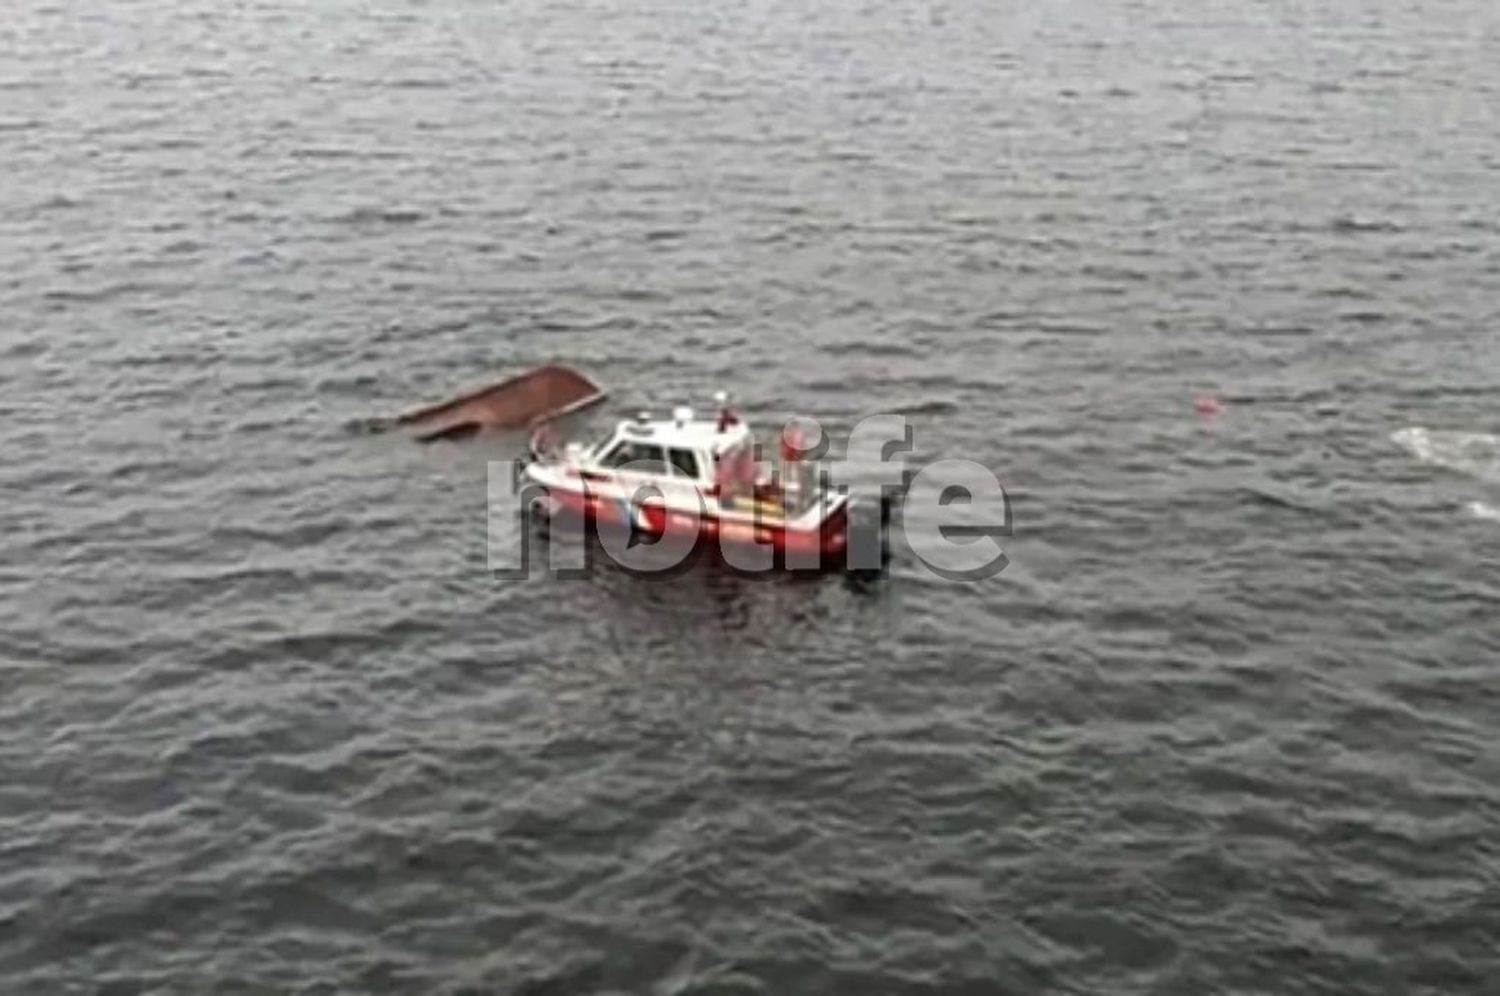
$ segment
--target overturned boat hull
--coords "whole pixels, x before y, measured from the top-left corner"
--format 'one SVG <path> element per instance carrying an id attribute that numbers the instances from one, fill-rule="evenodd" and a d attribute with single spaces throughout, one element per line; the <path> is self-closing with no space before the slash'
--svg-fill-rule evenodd
<path id="1" fill-rule="evenodd" d="M 447 401 L 399 416 L 397 423 L 423 442 L 464 438 L 486 430 L 527 429 L 546 421 L 576 412 L 603 401 L 607 392 L 583 374 L 564 366 L 550 364 Z"/>

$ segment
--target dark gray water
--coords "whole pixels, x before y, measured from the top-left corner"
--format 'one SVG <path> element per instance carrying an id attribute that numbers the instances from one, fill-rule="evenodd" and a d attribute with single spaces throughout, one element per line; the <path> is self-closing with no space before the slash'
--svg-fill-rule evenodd
<path id="1" fill-rule="evenodd" d="M 99 5 L 10 0 L 0 18 L 0 982 L 4 992 L 816 993 L 1493 993 L 1500 977 L 1500 444 L 1495 379 L 1500 370 L 1500 10 L 1487 0 L 1267 3 L 1188 0 L 853 4 L 139 0 Z M 910 412 L 921 458 L 968 455 L 996 469 L 1015 502 L 1010 568 L 983 585 L 944 584 L 904 559 L 881 589 L 747 580 L 708 569 L 652 584 L 603 570 L 591 580 L 500 582 L 485 571 L 484 461 L 515 453 L 514 438 L 428 448 L 361 430 L 368 420 L 552 358 L 575 363 L 611 386 L 626 409 L 734 389 L 757 420 L 810 411 L 841 427 L 874 410 Z M 1225 399 L 1221 417 L 1194 414 L 1202 395 Z"/>

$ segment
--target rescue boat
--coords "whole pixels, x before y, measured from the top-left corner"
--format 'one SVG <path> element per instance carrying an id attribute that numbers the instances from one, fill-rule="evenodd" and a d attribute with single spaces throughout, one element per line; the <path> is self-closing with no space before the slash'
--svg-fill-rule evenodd
<path id="1" fill-rule="evenodd" d="M 795 432 L 795 422 L 782 432 L 779 462 L 766 474 L 751 427 L 730 410 L 722 393 L 717 414 L 702 418 L 689 407 L 675 408 L 667 418 L 653 418 L 647 413 L 619 422 L 611 433 L 594 445 L 553 440 L 549 422 L 532 434 L 531 461 L 522 472 L 525 481 L 543 491 L 530 508 L 540 523 L 569 515 L 595 529 L 621 529 L 649 538 L 672 536 L 698 543 L 769 546 L 776 552 L 775 565 L 795 570 L 878 569 L 886 559 L 885 533 L 888 515 L 885 502 L 864 514 L 851 515 L 850 496 L 828 484 Z"/>

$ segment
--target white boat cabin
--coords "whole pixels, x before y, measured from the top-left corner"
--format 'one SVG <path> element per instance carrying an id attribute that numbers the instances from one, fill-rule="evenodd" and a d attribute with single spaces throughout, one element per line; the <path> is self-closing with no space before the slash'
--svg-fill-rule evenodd
<path id="1" fill-rule="evenodd" d="M 707 418 L 697 417 L 689 407 L 677 408 L 669 419 L 651 419 L 645 414 L 619 423 L 611 435 L 593 447 L 571 442 L 564 447 L 560 459 L 545 456 L 545 448 L 533 446 L 539 457 L 526 469 L 529 478 L 561 493 L 591 492 L 596 498 L 634 503 L 642 485 L 654 489 L 668 508 L 707 512 L 722 519 L 760 522 L 776 518 L 801 528 L 814 528 L 846 503 L 846 495 L 825 492 L 814 482 L 810 464 L 801 463 L 790 469 L 784 459 L 769 480 L 757 471 L 754 431 L 722 403 L 717 415 Z"/>
<path id="2" fill-rule="evenodd" d="M 678 408 L 669 420 L 652 420 L 645 417 L 620 422 L 613 434 L 603 442 L 589 450 L 578 452 L 576 458 L 580 467 L 608 473 L 660 477 L 708 490 L 714 483 L 716 464 L 727 454 L 739 455 L 740 451 L 753 452 L 754 438 L 749 427 L 737 419 L 730 421 L 720 418 L 705 419 L 696 417 L 690 408 Z"/>

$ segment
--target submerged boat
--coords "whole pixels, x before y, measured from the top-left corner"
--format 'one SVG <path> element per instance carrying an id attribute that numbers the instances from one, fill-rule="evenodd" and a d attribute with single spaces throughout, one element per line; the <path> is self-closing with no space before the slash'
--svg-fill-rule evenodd
<path id="1" fill-rule="evenodd" d="M 490 429 L 525 429 L 544 421 L 576 412 L 600 402 L 605 398 L 605 390 L 586 376 L 570 368 L 555 364 L 531 370 L 484 388 L 472 391 L 454 399 L 409 412 L 396 419 L 396 424 L 408 430 L 421 442 L 463 439 Z"/>
<path id="2" fill-rule="evenodd" d="M 523 471 L 524 480 L 544 491 L 530 509 L 543 522 L 570 515 L 594 528 L 624 529 L 648 537 L 717 542 L 723 548 L 749 544 L 774 549 L 777 567 L 809 570 L 878 568 L 885 560 L 886 505 L 855 512 L 846 493 L 828 486 L 791 426 L 781 435 L 780 460 L 773 473 L 763 473 L 753 431 L 718 396 L 719 412 L 702 418 L 689 408 L 676 408 L 669 418 L 652 418 L 647 414 L 621 421 L 607 437 L 593 445 L 554 442 L 545 426 L 532 437 L 532 460 Z"/>

